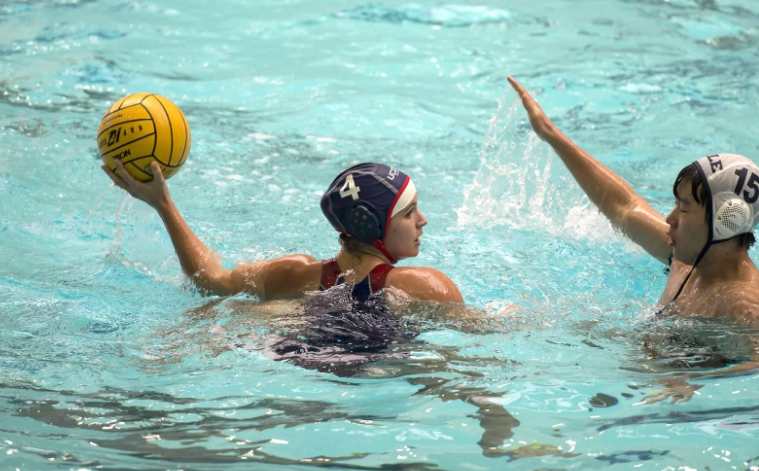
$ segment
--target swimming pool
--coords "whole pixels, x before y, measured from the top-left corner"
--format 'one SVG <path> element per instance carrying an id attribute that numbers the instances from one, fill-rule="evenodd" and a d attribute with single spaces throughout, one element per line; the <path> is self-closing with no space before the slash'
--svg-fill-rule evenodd
<path id="1" fill-rule="evenodd" d="M 751 329 L 700 320 L 652 322 L 652 308 L 667 279 L 662 267 L 615 233 L 590 205 L 546 145 L 532 138 L 505 80 L 510 73 L 522 81 L 567 134 L 623 176 L 662 213 L 671 210 L 671 184 L 679 169 L 704 154 L 732 151 L 758 159 L 757 5 L 753 2 L 693 0 L 412 3 L 403 2 L 201 1 L 10 0 L 0 4 L 0 469 L 22 469 L 436 469 L 759 469 L 759 374 L 710 379 L 689 403 L 642 405 L 674 359 L 742 358 Z M 408 325 L 420 333 L 417 344 L 396 346 L 411 355 L 409 360 L 380 362 L 353 376 L 324 373 L 270 360 L 261 350 L 268 339 L 288 332 L 287 316 L 240 297 L 211 308 L 187 286 L 158 215 L 110 186 L 96 159 L 95 134 L 101 114 L 120 96 L 141 90 L 163 94 L 181 106 L 193 129 L 193 148 L 187 165 L 169 184 L 176 203 L 198 235 L 223 256 L 226 264 L 300 252 L 324 259 L 335 254 L 338 241 L 318 209 L 319 196 L 340 169 L 363 160 L 385 161 L 411 174 L 420 190 L 420 207 L 428 218 L 420 257 L 404 263 L 435 267 L 451 275 L 469 304 L 493 313 L 510 302 L 523 306 L 527 314 L 503 324 L 470 327 L 425 320 L 422 311 Z M 652 337 L 670 360 L 644 360 Z"/>

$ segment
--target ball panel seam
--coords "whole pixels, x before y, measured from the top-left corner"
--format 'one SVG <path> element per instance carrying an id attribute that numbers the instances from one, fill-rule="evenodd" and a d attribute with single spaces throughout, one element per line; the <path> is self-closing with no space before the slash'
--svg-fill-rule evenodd
<path id="1" fill-rule="evenodd" d="M 173 129 L 171 117 L 163 103 L 158 96 L 155 96 L 156 101 L 158 102 L 166 115 L 167 119 L 167 122 L 169 126 L 169 134 L 171 139 L 170 142 L 169 159 L 168 164 L 171 165 L 173 156 L 173 150 L 174 142 Z"/>
<path id="2" fill-rule="evenodd" d="M 103 157 L 117 150 L 141 140 L 151 136 L 157 135 L 155 134 L 157 133 L 153 132 L 151 133 L 146 135 L 129 142 L 121 145 L 112 149 L 100 155 Z"/>

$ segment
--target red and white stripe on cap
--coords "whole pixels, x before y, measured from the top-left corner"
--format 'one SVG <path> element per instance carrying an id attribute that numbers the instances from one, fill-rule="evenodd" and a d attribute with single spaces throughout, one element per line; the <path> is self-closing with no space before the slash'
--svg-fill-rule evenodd
<path id="1" fill-rule="evenodd" d="M 405 181 L 400 190 L 396 195 L 390 207 L 390 211 L 388 213 L 385 229 L 385 236 L 389 227 L 391 218 L 400 212 L 408 206 L 416 195 L 417 191 L 414 184 L 408 176 L 407 176 Z"/>

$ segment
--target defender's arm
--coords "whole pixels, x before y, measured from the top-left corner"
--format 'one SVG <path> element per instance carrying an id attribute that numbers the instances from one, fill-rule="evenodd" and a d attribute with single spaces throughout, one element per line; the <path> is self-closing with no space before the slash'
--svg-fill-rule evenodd
<path id="1" fill-rule="evenodd" d="M 628 237 L 663 263 L 667 263 L 671 250 L 668 244 L 669 237 L 665 234 L 669 227 L 662 215 L 657 212 L 620 177 L 598 161 L 568 138 L 554 125 L 527 91 L 513 78 L 509 77 L 509 82 L 519 95 L 528 114 L 531 126 L 537 135 L 549 144 L 564 163 L 577 182 L 590 199 L 608 219 Z"/>

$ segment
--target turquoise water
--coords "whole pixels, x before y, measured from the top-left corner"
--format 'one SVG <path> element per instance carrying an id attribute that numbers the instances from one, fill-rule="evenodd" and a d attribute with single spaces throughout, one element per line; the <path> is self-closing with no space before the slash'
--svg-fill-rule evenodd
<path id="1" fill-rule="evenodd" d="M 696 319 L 655 323 L 651 312 L 667 278 L 661 266 L 622 238 L 592 208 L 549 149 L 530 134 L 505 76 L 520 78 L 567 134 L 619 173 L 665 214 L 671 209 L 671 183 L 680 168 L 706 153 L 733 152 L 759 159 L 758 4 L 750 0 L 582 1 L 420 3 L 185 1 L 6 0 L 0 3 L 0 464 L 2 469 L 350 469 L 432 470 L 543 469 L 759 469 L 759 374 L 711 378 L 687 404 L 640 404 L 677 363 L 710 370 L 698 361 L 715 357 L 745 359 L 755 330 Z M 371 364 L 352 376 L 320 372 L 268 359 L 266 342 L 299 331 L 290 311 L 239 297 L 211 307 L 188 286 L 157 214 L 113 188 L 100 170 L 94 140 L 99 119 L 112 102 L 129 92 L 160 92 L 183 108 L 194 133 L 190 161 L 169 183 L 175 201 L 197 234 L 223 257 L 225 265 L 300 252 L 327 259 L 339 249 L 335 235 L 318 210 L 319 196 L 339 170 L 358 161 L 383 161 L 409 172 L 420 191 L 420 207 L 428 218 L 420 256 L 403 264 L 438 267 L 458 284 L 467 303 L 491 316 L 509 302 L 522 306 L 524 313 L 505 322 L 477 325 L 427 320 L 422 309 L 407 324 L 419 342 L 393 346 L 411 358 Z M 650 345 L 667 359 L 653 359 Z"/>

